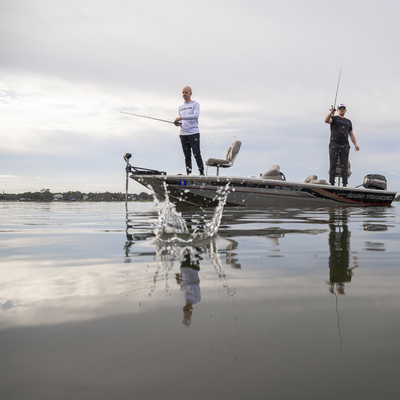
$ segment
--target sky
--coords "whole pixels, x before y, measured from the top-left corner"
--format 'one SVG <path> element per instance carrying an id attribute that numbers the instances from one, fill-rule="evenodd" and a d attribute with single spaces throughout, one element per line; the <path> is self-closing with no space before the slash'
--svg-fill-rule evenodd
<path id="1" fill-rule="evenodd" d="M 199 121 L 203 159 L 224 157 L 227 149 L 234 140 L 241 140 L 242 147 L 233 167 L 223 171 L 223 175 L 258 176 L 277 163 L 288 181 L 303 181 L 310 173 L 328 181 L 329 126 L 323 121 L 334 101 L 340 73 L 337 102 L 346 103 L 360 150 L 356 153 L 352 144 L 350 155 L 352 171 L 348 186 L 361 185 L 366 174 L 376 173 L 386 176 L 389 190 L 400 191 L 399 153 L 400 67 L 398 45 L 400 38 L 400 2 L 396 0 L 339 0 L 334 2 L 323 0 L 203 0 L 199 2 L 153 0 L 148 2 L 133 0 L 0 0 L 0 190 L 8 194 L 49 189 L 53 192 L 78 191 L 86 192 L 125 192 L 125 152 L 132 153 L 131 165 L 162 170 L 172 174 L 185 172 L 184 159 L 179 139 L 179 129 L 173 125 L 120 113 L 129 112 L 167 120 L 175 120 L 178 106 L 183 103 L 181 92 L 185 85 L 193 87 L 192 99 L 198 101 L 201 109 Z M 141 185 L 130 181 L 130 192 L 146 191 Z"/>

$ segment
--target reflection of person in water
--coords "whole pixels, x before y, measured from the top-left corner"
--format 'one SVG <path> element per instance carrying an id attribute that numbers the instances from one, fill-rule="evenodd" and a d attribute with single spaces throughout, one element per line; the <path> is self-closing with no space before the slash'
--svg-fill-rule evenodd
<path id="1" fill-rule="evenodd" d="M 180 274 L 176 274 L 176 282 L 180 285 L 180 289 L 183 293 L 185 298 L 185 304 L 183 308 L 183 318 L 182 322 L 185 327 L 189 327 L 190 326 L 193 309 L 193 305 L 201 301 L 200 285 L 199 272 L 200 269 L 199 264 L 199 260 L 191 260 L 191 254 L 185 254 L 183 259 L 181 263 Z"/>
<path id="2" fill-rule="evenodd" d="M 329 291 L 334 294 L 335 284 L 336 286 L 336 290 L 338 294 L 345 294 L 345 283 L 350 282 L 353 275 L 353 270 L 358 267 L 358 261 L 357 257 L 354 257 L 354 267 L 349 268 L 350 258 L 350 240 L 351 232 L 348 231 L 347 223 L 345 221 L 342 225 L 338 226 L 332 222 L 330 225 L 329 244 L 330 250 L 329 264 L 330 272 L 330 278 L 328 283 L 330 286 Z"/>

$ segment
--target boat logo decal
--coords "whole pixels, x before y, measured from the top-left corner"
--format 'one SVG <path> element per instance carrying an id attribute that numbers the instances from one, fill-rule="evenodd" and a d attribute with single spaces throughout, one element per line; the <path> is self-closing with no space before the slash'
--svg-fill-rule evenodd
<path id="1" fill-rule="evenodd" d="M 179 180 L 179 186 L 186 186 L 187 182 L 186 180 Z"/>

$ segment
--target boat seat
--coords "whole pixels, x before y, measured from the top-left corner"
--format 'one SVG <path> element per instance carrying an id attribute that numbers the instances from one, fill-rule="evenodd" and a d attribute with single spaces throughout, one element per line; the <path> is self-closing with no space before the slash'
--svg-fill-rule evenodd
<path id="1" fill-rule="evenodd" d="M 280 166 L 278 165 L 274 165 L 267 171 L 263 173 L 265 174 L 260 175 L 260 178 L 263 179 L 269 179 L 274 180 L 285 181 L 286 179 L 283 173 L 280 172 Z"/>
<path id="2" fill-rule="evenodd" d="M 322 179 L 314 179 L 316 180 L 312 180 L 310 183 L 314 184 L 325 185 L 330 185 L 326 180 Z"/>
<path id="3" fill-rule="evenodd" d="M 339 177 L 338 178 L 342 177 L 342 167 L 340 163 L 340 157 L 339 155 L 336 167 L 336 170 L 335 177 Z M 350 177 L 351 173 L 351 164 L 349 160 L 348 162 L 348 177 Z M 329 174 L 329 171 L 328 172 Z"/>
<path id="4" fill-rule="evenodd" d="M 217 172 L 216 175 L 219 176 L 219 168 L 228 168 L 232 166 L 233 166 L 235 160 L 240 149 L 241 145 L 241 141 L 234 141 L 228 149 L 226 153 L 226 159 L 223 159 L 209 158 L 205 160 L 205 164 L 208 166 L 217 168 Z"/>
<path id="5" fill-rule="evenodd" d="M 305 179 L 303 183 L 313 183 L 311 182 L 318 179 L 317 175 L 308 175 L 306 179 Z"/>
<path id="6" fill-rule="evenodd" d="M 338 178 L 338 184 L 340 187 L 340 178 L 342 178 L 342 167 L 340 161 L 340 156 L 339 154 L 337 163 L 336 165 L 335 178 Z M 351 164 L 349 159 L 348 162 L 348 166 L 347 164 L 348 170 L 348 177 L 350 177 L 351 173 Z M 329 175 L 329 170 L 328 173 Z"/>

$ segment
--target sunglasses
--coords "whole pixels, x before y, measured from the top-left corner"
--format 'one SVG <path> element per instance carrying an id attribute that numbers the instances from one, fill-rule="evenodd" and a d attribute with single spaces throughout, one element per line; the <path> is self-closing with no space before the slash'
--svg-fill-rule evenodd
<path id="1" fill-rule="evenodd" d="M 346 110 L 346 107 L 340 107 L 337 109 L 342 110 Z"/>

